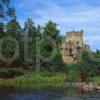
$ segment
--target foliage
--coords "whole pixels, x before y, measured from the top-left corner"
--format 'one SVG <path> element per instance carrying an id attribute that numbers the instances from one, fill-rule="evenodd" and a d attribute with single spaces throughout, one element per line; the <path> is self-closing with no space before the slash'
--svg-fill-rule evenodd
<path id="1" fill-rule="evenodd" d="M 24 75 L 24 71 L 20 68 L 0 68 L 0 78 L 5 79 L 13 78 L 17 76 L 21 76 Z"/>
<path id="2" fill-rule="evenodd" d="M 89 62 L 84 61 L 82 62 L 77 63 L 76 68 L 77 66 L 78 72 L 78 73 L 84 75 L 86 77 L 94 75 L 94 71 L 92 66 L 90 65 L 92 64 L 87 63 Z"/>
<path id="3" fill-rule="evenodd" d="M 61 41 L 65 41 L 64 40 L 65 37 L 60 35 L 60 32 L 57 27 L 57 24 L 51 21 L 48 21 L 48 23 L 46 23 L 44 27 L 42 27 L 39 25 L 35 26 L 34 22 L 30 19 L 28 18 L 23 29 L 21 27 L 19 23 L 16 19 L 14 19 L 10 21 L 5 25 L 3 23 L 0 24 L 1 28 L 1 32 L 4 33 L 2 34 L 1 35 L 2 38 L 3 34 L 6 36 L 10 36 L 16 38 L 18 41 L 20 48 L 20 54 L 18 58 L 15 62 L 18 63 L 18 67 L 19 66 L 21 66 L 27 69 L 35 70 L 37 65 L 36 60 L 39 59 L 40 61 L 40 70 L 43 71 L 56 72 L 65 72 L 68 79 L 69 76 L 71 79 L 71 81 L 76 81 L 79 74 L 83 74 L 85 77 L 97 75 L 99 74 L 100 67 L 100 63 L 95 62 L 90 59 L 88 55 L 88 52 L 83 52 L 82 55 L 82 62 L 79 62 L 75 64 L 66 64 L 64 63 L 59 49 L 59 45 L 61 45 Z M 14 43 L 10 43 L 12 42 L 5 41 L 2 46 L 2 48 L 3 54 L 7 55 L 8 53 L 8 57 L 10 54 L 10 58 L 12 56 L 15 50 L 14 47 L 15 49 Z M 28 36 L 27 40 L 28 42 L 28 57 L 32 59 L 32 60 L 33 61 L 29 62 L 24 59 L 25 54 L 24 47 L 24 41 L 21 41 L 25 38 L 23 38 L 26 33 L 24 32 L 27 32 Z M 95 53 L 92 54 L 96 57 L 99 57 L 100 51 L 99 53 L 99 50 Z M 6 28 L 4 31 L 4 25 Z M 17 62 L 20 61 L 20 64 Z M 15 65 L 12 67 L 17 66 L 17 65 L 16 65 Z M 29 40 L 33 39 L 32 40 L 32 41 Z M 40 56 L 37 56 L 38 55 Z M 37 58 L 38 57 L 40 58 Z"/>
<path id="4" fill-rule="evenodd" d="M 82 61 L 78 62 L 74 64 L 67 64 L 67 74 L 68 72 L 67 78 L 71 77 L 70 78 L 70 80 L 74 80 L 73 81 L 77 80 L 78 76 L 80 75 L 86 79 L 88 79 L 88 77 L 92 77 L 96 75 L 98 72 L 99 74 L 99 70 L 100 66 L 99 68 L 100 63 L 95 62 L 93 61 L 89 58 L 89 54 L 88 53 L 90 52 L 83 52 L 82 55 Z"/>
<path id="5" fill-rule="evenodd" d="M 24 46 L 27 45 L 23 43 L 25 41 L 29 42 L 28 43 L 28 58 L 31 58 L 33 60 L 31 61 L 26 61 L 26 59 L 22 58 L 24 59 L 23 63 L 24 61 L 23 65 L 28 68 L 28 67 L 32 66 L 31 67 L 35 69 L 34 67 L 36 66 L 36 28 L 33 21 L 31 21 L 33 20 L 28 18 L 26 22 L 25 21 L 24 30 L 23 28 L 24 33 L 22 34 L 23 38 L 24 36 L 27 32 L 27 36 L 29 36 L 25 38 L 28 39 L 23 41 L 22 44 L 23 45 L 24 45 L 22 48 L 22 54 L 27 55 L 23 53 L 25 53 L 24 50 Z M 30 42 L 30 40 L 31 40 L 31 41 Z"/>
<path id="6" fill-rule="evenodd" d="M 11 66 L 15 67 L 15 66 L 19 67 L 19 66 L 23 66 L 25 68 L 29 69 L 30 66 L 33 69 L 31 70 L 35 70 L 37 63 L 36 62 L 38 58 L 40 61 L 41 72 L 42 71 L 49 71 L 50 73 L 53 72 L 64 72 L 68 75 L 66 76 L 70 76 L 72 80 L 76 80 L 79 73 L 80 74 L 84 74 L 86 78 L 88 76 L 100 75 L 100 63 L 91 60 L 88 55 L 89 52 L 83 52 L 82 55 L 82 61 L 75 64 L 66 64 L 64 63 L 60 52 L 59 47 L 62 44 L 60 43 L 65 41 L 65 36 L 61 36 L 60 33 L 60 31 L 58 29 L 58 24 L 50 20 L 46 23 L 44 27 L 43 27 L 39 25 L 35 26 L 34 22 L 30 19 L 28 18 L 24 25 L 24 28 L 22 29 L 19 23 L 16 18 L 15 14 L 15 10 L 13 6 L 11 6 L 11 0 L 0 0 L 0 20 L 2 21 L 0 24 L 0 38 L 4 37 L 5 36 L 9 36 L 14 38 L 18 40 L 19 47 L 19 56 L 15 61 L 11 63 Z M 15 44 L 11 41 L 6 40 L 2 45 L 2 49 L 1 50 L 5 57 L 9 57 L 13 56 L 15 49 Z M 33 60 L 29 62 L 27 61 L 26 61 L 24 57 L 26 56 L 25 43 L 27 40 L 28 42 L 28 58 L 30 58 Z M 93 57 L 100 58 L 100 50 L 98 50 L 92 54 L 95 56 Z M 9 17 L 11 20 L 5 24 L 6 23 L 3 23 L 2 19 L 7 19 L 8 21 Z M 24 38 L 23 38 L 26 33 L 28 34 L 28 37 L 25 41 Z M 0 61 L 0 65 L 1 64 L 4 62 Z M 32 40 L 32 41 L 29 40 L 33 39 Z M 14 65 L 12 64 L 15 63 Z M 17 62 L 21 62 L 19 63 Z M 18 64 L 18 66 L 16 65 Z"/>
<path id="7" fill-rule="evenodd" d="M 42 37 L 41 39 L 40 37 L 40 55 L 42 56 L 41 63 L 42 70 L 45 69 L 49 71 L 57 71 L 61 69 L 61 65 L 63 70 L 64 63 L 63 65 L 63 61 L 59 50 L 59 45 L 61 41 L 60 38 L 59 30 L 57 28 L 57 24 L 51 21 L 48 21 L 48 23 L 46 23 L 43 29 L 43 33 L 41 33 L 41 30 L 40 33 Z"/>
<path id="8" fill-rule="evenodd" d="M 15 18 L 15 9 L 12 5 L 11 7 L 11 0 L 0 0 L 0 20 L 5 19 L 9 20 L 7 19 L 11 18 L 11 19 Z"/>
<path id="9" fill-rule="evenodd" d="M 4 29 L 4 24 L 2 23 L 0 23 L 0 38 L 5 36 Z"/>
<path id="10" fill-rule="evenodd" d="M 94 65 L 94 70 L 96 75 L 100 75 L 100 60 L 99 62 L 93 61 L 92 60 L 93 67 Z M 94 58 L 100 59 L 100 50 L 95 51 L 97 52 L 93 52 L 93 54 Z"/>
<path id="11" fill-rule="evenodd" d="M 6 28 L 6 33 L 5 31 L 6 35 L 7 35 L 12 37 L 18 40 L 22 39 L 21 38 L 21 32 L 22 30 L 20 25 L 16 19 L 15 19 L 11 20 L 11 21 L 7 23 Z"/>
<path id="12" fill-rule="evenodd" d="M 60 34 L 58 33 L 60 33 L 58 29 L 57 28 L 57 24 L 53 22 L 50 20 L 50 22 L 49 20 L 47 24 L 46 22 L 43 33 L 44 38 L 47 37 L 51 37 L 51 39 L 53 39 L 57 45 L 58 43 L 59 45 L 60 39 Z"/>
<path id="13" fill-rule="evenodd" d="M 9 40 L 6 39 L 3 43 L 1 49 L 2 54 L 6 57 L 10 57 L 13 56 L 13 55 L 15 51 L 15 43 L 14 45 L 13 41 Z"/>
<path id="14" fill-rule="evenodd" d="M 94 57 L 99 58 L 100 58 L 100 50 L 95 50 L 97 51 L 93 53 Z"/>
<path id="15" fill-rule="evenodd" d="M 77 81 L 78 74 L 79 74 L 77 69 L 76 64 L 67 64 L 67 74 L 66 72 L 67 76 L 68 77 L 66 77 L 68 81 Z"/>
<path id="16" fill-rule="evenodd" d="M 97 84 L 100 85 L 100 76 L 96 76 L 92 78 L 92 82 Z"/>
<path id="17" fill-rule="evenodd" d="M 31 73 L 27 73 L 26 75 L 19 77 L 15 77 L 12 79 L 7 79 L 9 80 L 4 79 L 0 79 L 0 87 L 7 87 L 5 88 L 9 87 L 7 88 L 11 87 L 15 87 L 14 88 L 19 90 L 24 89 L 30 89 L 28 88 L 32 89 L 37 90 L 42 90 L 61 89 L 63 88 L 64 90 L 65 86 L 64 82 L 65 80 L 65 74 L 61 73 L 54 73 L 50 76 L 46 74 L 44 77 L 43 73 L 44 75 L 44 72 L 40 73 L 33 72 Z"/>

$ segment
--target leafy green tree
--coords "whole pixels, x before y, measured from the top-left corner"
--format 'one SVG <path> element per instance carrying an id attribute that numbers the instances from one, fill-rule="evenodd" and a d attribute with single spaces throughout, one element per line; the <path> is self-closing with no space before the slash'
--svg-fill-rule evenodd
<path id="1" fill-rule="evenodd" d="M 5 35 L 4 30 L 4 24 L 2 23 L 0 23 L 0 38 L 4 36 Z"/>
<path id="2" fill-rule="evenodd" d="M 91 60 L 91 58 L 89 56 L 89 52 L 83 52 L 83 57 L 82 55 L 83 61 L 84 61 L 90 64 L 92 69 L 92 73 L 91 74 L 95 75 L 93 74 L 98 75 L 100 74 L 100 62 L 95 62 L 97 61 Z M 100 58 L 100 51 L 98 49 L 97 51 L 92 53 L 94 58 L 97 59 L 95 58 Z"/>
<path id="3" fill-rule="evenodd" d="M 35 40 L 36 34 L 35 30 L 36 32 L 36 26 L 35 28 L 34 23 L 32 20 L 33 19 L 27 18 L 27 20 L 24 25 L 24 32 L 28 32 L 27 33 L 30 38 L 31 36 L 33 40 L 34 38 Z"/>
<path id="4" fill-rule="evenodd" d="M 12 57 L 14 53 L 15 49 L 15 43 L 14 45 L 13 41 L 9 40 L 5 40 L 3 43 L 1 48 L 3 49 L 1 51 L 5 57 Z"/>
<path id="5" fill-rule="evenodd" d="M 64 67 L 66 66 L 65 63 L 63 61 L 62 57 L 60 53 L 60 51 L 55 51 L 53 55 L 54 55 L 54 57 L 49 63 L 50 68 L 49 66 L 50 70 L 50 71 L 54 72 L 58 71 L 56 72 L 65 72 L 65 69 L 67 72 L 67 68 Z"/>
<path id="6" fill-rule="evenodd" d="M 26 32 L 28 37 L 28 52 L 29 53 L 28 56 L 30 58 L 32 59 L 32 62 L 28 62 L 24 60 L 24 65 L 28 68 L 28 66 L 34 67 L 35 68 L 36 65 L 36 28 L 33 21 L 32 21 L 33 20 L 28 18 L 27 21 L 25 22 L 24 29 L 23 29 L 24 33 Z M 22 53 L 24 53 L 24 50 L 22 50 Z M 32 40 L 31 42 L 30 40 Z M 24 35 L 24 34 L 23 35 Z M 22 44 L 23 44 L 23 43 Z M 25 45 L 25 44 L 24 44 Z M 24 49 L 24 48 L 23 49 Z"/>
<path id="7" fill-rule="evenodd" d="M 7 21 L 10 17 L 11 19 L 15 18 L 15 10 L 13 6 L 11 6 L 11 0 L 0 0 L 0 19 L 2 22 L 2 19 L 7 19 Z"/>
<path id="8" fill-rule="evenodd" d="M 11 20 L 11 21 L 7 23 L 6 28 L 6 35 L 13 37 L 16 39 L 20 40 L 21 38 L 21 34 L 22 30 L 20 25 L 18 21 L 15 19 Z"/>
<path id="9" fill-rule="evenodd" d="M 66 36 L 62 35 L 64 36 L 60 36 L 61 42 L 65 42 L 66 40 Z"/>
<path id="10" fill-rule="evenodd" d="M 54 40 L 56 44 L 59 44 L 61 42 L 60 37 L 60 33 L 58 29 L 57 28 L 58 25 L 55 23 L 51 21 L 48 21 L 48 23 L 46 23 L 44 29 L 43 33 L 43 37 L 52 37 L 50 38 Z"/>
<path id="11" fill-rule="evenodd" d="M 94 70 L 96 75 L 100 75 L 100 62 L 92 61 L 92 65 L 94 66 Z M 100 50 L 95 51 L 97 52 L 93 52 L 93 54 L 94 58 L 95 58 L 99 59 L 100 57 Z"/>
<path id="12" fill-rule="evenodd" d="M 19 26 L 19 21 L 18 23 L 16 19 L 14 19 L 10 21 L 5 25 L 5 31 L 4 28 L 0 31 L 4 31 L 2 33 L 4 32 L 4 36 L 10 36 L 10 37 L 18 40 L 18 44 L 20 47 L 21 39 L 22 35 L 21 37 L 21 32 L 22 30 L 20 24 Z M 15 43 L 13 43 L 13 41 L 8 39 L 8 38 L 5 37 L 5 40 L 2 45 L 2 53 L 6 56 L 10 58 L 12 57 L 15 51 L 16 47 L 15 48 Z M 11 62 L 10 66 L 18 66 L 16 65 L 20 60 L 19 61 L 20 57 L 20 54 L 19 57 L 13 62 Z"/>
<path id="13" fill-rule="evenodd" d="M 42 28 L 39 24 L 36 28 L 36 37 L 41 39 L 43 36 Z"/>
<path id="14" fill-rule="evenodd" d="M 66 75 L 67 81 L 77 81 L 78 74 L 78 70 L 77 69 L 76 64 L 66 64 L 66 69 L 64 69 L 68 71 L 66 71 Z"/>
<path id="15" fill-rule="evenodd" d="M 59 43 L 60 45 L 61 41 L 60 33 L 57 27 L 57 24 L 51 21 L 48 21 L 48 23 L 46 23 L 44 29 L 43 27 L 43 32 L 42 37 L 40 41 L 41 41 L 40 46 L 40 52 L 42 57 L 41 61 L 41 65 L 43 69 L 45 69 L 49 71 L 54 71 L 52 72 L 57 71 L 62 71 L 64 68 L 64 63 L 61 56 L 59 48 Z M 50 60 L 47 60 L 48 59 Z"/>
<path id="16" fill-rule="evenodd" d="M 81 61 L 83 62 L 76 63 L 78 64 L 76 65 L 79 75 L 83 76 L 84 79 L 88 79 L 87 78 L 95 75 L 95 71 L 93 70 L 93 66 L 89 63 L 85 61 Z"/>
<path id="17" fill-rule="evenodd" d="M 96 50 L 96 52 L 93 52 L 93 56 L 97 58 L 100 58 L 100 50 Z"/>

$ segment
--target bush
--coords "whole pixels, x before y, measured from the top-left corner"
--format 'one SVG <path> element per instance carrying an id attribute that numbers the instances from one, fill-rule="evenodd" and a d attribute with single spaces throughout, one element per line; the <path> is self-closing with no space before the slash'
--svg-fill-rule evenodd
<path id="1" fill-rule="evenodd" d="M 0 68 L 0 78 L 6 78 L 4 79 L 14 78 L 16 76 L 20 76 L 24 75 L 24 71 L 20 69 L 16 68 Z"/>

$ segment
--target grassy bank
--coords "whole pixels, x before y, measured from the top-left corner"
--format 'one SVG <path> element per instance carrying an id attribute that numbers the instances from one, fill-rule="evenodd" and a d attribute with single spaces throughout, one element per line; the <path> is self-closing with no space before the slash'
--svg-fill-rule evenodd
<path id="1" fill-rule="evenodd" d="M 92 82 L 96 84 L 99 84 L 100 86 L 100 76 L 96 76 L 92 78 Z"/>
<path id="2" fill-rule="evenodd" d="M 19 90 L 27 89 L 36 90 L 47 90 L 58 89 L 56 90 L 60 89 L 64 89 L 67 87 L 65 86 L 66 74 L 64 73 L 59 73 L 61 72 L 58 73 L 42 72 L 37 73 L 32 71 L 24 70 L 20 68 L 9 69 L 8 67 L 8 69 L 4 70 L 6 69 L 1 69 L 0 73 L 8 73 L 12 72 L 11 73 L 13 72 L 14 74 L 14 76 L 16 71 L 17 72 L 16 75 L 19 75 L 19 71 L 20 73 L 24 73 L 23 76 L 15 76 L 13 78 L 3 79 L 5 78 L 0 78 L 0 88 L 13 88 Z M 94 77 L 90 78 L 90 79 L 93 83 L 100 84 L 100 78 L 99 76 L 97 77 L 98 76 Z"/>
<path id="3" fill-rule="evenodd" d="M 28 89 L 39 90 L 54 89 L 61 89 L 65 87 L 65 86 L 64 82 L 66 78 L 65 75 L 66 74 L 60 73 L 54 73 L 50 74 L 52 73 L 43 72 L 39 73 L 33 72 L 29 73 L 28 73 L 23 76 L 17 77 L 12 78 L 14 79 L 0 79 L 0 88 L 4 88 L 2 87 L 7 88 L 12 87 L 16 89 Z"/>

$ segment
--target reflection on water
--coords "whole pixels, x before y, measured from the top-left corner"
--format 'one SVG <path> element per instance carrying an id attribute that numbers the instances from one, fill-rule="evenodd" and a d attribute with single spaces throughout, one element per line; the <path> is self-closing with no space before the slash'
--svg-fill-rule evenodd
<path id="1" fill-rule="evenodd" d="M 10 91 L 12 90 L 9 91 L 9 89 L 1 89 L 0 92 L 0 100 L 100 100 L 100 94 L 95 92 L 92 92 L 88 93 L 90 92 L 84 93 L 84 92 L 80 94 L 80 91 L 78 89 L 74 88 L 70 88 L 72 87 L 68 88 L 64 91 L 55 91 L 57 90 L 53 91 L 35 92 L 31 91 L 17 92 L 14 90 Z"/>

